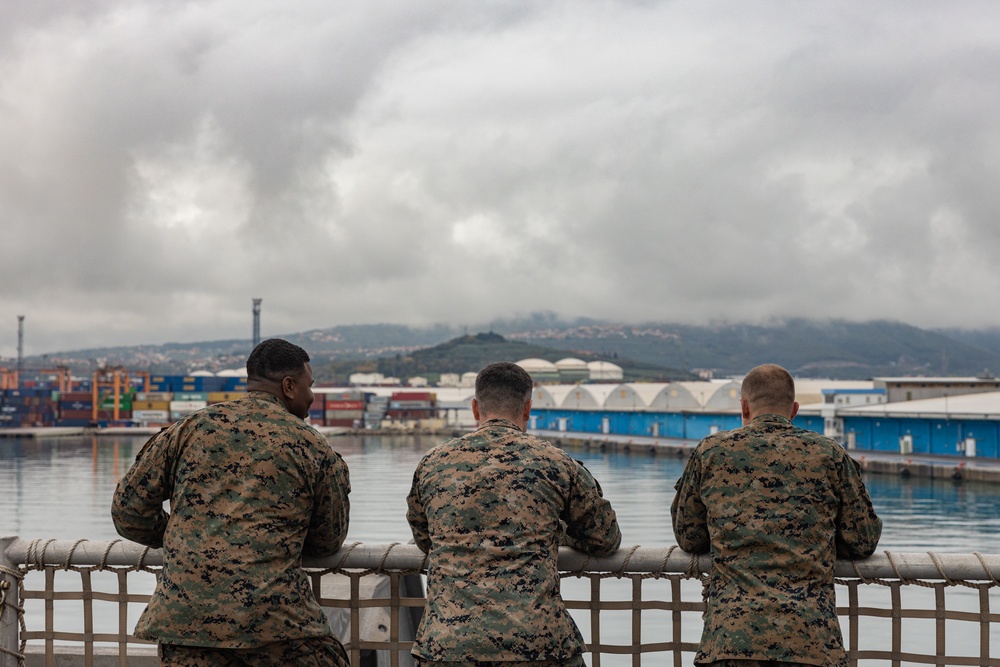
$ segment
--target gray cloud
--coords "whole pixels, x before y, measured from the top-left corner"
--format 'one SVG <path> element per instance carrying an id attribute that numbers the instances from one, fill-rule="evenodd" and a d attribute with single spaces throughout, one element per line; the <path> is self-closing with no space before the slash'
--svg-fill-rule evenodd
<path id="1" fill-rule="evenodd" d="M 28 354 L 99 345 L 249 336 L 251 297 L 264 297 L 264 334 L 362 322 L 472 323 L 539 310 L 633 321 L 765 320 L 779 316 L 891 318 L 922 326 L 1000 326 L 991 301 L 998 288 L 1000 139 L 997 19 L 1000 9 L 991 3 L 851 3 L 577 2 L 375 2 L 335 7 L 326 2 L 107 2 L 9 3 L 0 6 L 0 356 L 15 353 L 17 313 L 26 315 Z"/>

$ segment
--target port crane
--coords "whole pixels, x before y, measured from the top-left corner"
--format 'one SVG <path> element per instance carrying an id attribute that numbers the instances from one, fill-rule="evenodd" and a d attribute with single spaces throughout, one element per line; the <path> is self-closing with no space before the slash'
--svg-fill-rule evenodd
<path id="1" fill-rule="evenodd" d="M 70 368 L 66 366 L 58 366 L 54 368 L 42 368 L 38 369 L 22 368 L 20 372 L 22 375 L 28 373 L 43 375 L 54 375 L 58 383 L 58 391 L 64 393 L 72 391 L 74 382 Z M 0 368 L 0 390 L 15 390 L 20 388 L 20 378 L 17 369 Z"/>
<path id="2" fill-rule="evenodd" d="M 102 367 L 94 371 L 92 386 L 93 399 L 92 404 L 92 420 L 96 422 L 101 405 L 111 399 L 112 403 L 112 418 L 117 421 L 120 417 L 120 411 L 123 397 L 129 394 L 132 388 L 132 382 L 133 378 L 141 380 L 141 391 L 148 391 L 150 384 L 150 371 L 129 371 L 123 366 Z"/>

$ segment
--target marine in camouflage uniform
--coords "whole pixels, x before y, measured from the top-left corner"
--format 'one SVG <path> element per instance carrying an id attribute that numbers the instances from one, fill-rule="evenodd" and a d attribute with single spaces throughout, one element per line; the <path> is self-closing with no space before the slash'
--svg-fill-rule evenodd
<path id="1" fill-rule="evenodd" d="M 703 637 L 695 664 L 734 665 L 766 664 L 848 665 L 835 605 L 833 570 L 836 557 L 866 558 L 876 550 L 882 524 L 875 512 L 856 463 L 836 441 L 794 426 L 791 421 L 797 411 L 792 377 L 782 367 L 770 364 L 755 368 L 744 378 L 741 401 L 744 427 L 708 436 L 697 446 L 676 486 L 676 494 L 671 508 L 674 533 L 680 547 L 689 553 L 713 553 Z"/>
<path id="2" fill-rule="evenodd" d="M 412 651 L 422 665 L 583 665 L 584 643 L 559 594 L 558 549 L 561 541 L 581 551 L 603 557 L 617 550 L 621 537 L 615 514 L 590 472 L 563 451 L 523 431 L 530 413 L 531 377 L 517 365 L 503 362 L 484 367 L 477 378 L 473 411 L 480 424 L 479 430 L 431 449 L 418 464 L 409 496 L 407 517 L 417 546 L 429 554 L 427 604 Z"/>
<path id="3" fill-rule="evenodd" d="M 154 548 L 163 548 L 163 569 L 150 602 L 137 623 L 134 636 L 159 642 L 162 665 L 215 664 L 348 666 L 347 654 L 334 636 L 300 563 L 303 556 L 322 557 L 336 553 L 348 532 L 350 486 L 348 468 L 322 435 L 303 421 L 312 402 L 312 376 L 305 350 L 278 338 L 262 342 L 248 357 L 248 393 L 237 400 L 210 406 L 187 417 L 149 439 L 117 487 L 111 512 L 116 527 L 123 537 Z M 170 500 L 170 513 L 164 512 L 163 501 Z"/>

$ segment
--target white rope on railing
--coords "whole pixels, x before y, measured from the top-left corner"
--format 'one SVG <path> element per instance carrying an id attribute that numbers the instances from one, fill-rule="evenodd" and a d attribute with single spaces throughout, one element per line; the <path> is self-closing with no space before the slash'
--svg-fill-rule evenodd
<path id="1" fill-rule="evenodd" d="M 863 560 L 837 560 L 835 574 L 837 578 L 968 581 L 988 581 L 1000 586 L 1000 554 L 979 554 L 900 553 L 885 551 Z M 162 566 L 162 553 L 122 539 L 110 542 L 82 540 L 72 541 L 15 539 L 6 550 L 8 561 L 29 569 L 38 569 L 46 565 L 67 568 L 78 566 L 130 567 L 141 569 Z M 694 556 L 675 547 L 652 547 L 634 546 L 623 548 L 608 557 L 593 557 L 565 547 L 560 549 L 559 567 L 562 572 L 672 573 L 696 576 L 709 571 L 711 561 L 708 555 Z M 426 555 L 413 544 L 380 544 L 352 543 L 343 546 L 336 554 L 325 558 L 303 560 L 306 568 L 328 569 L 419 570 L 426 567 Z"/>
<path id="2" fill-rule="evenodd" d="M 134 572 L 155 573 L 162 566 L 162 553 L 124 540 L 22 540 L 15 537 L 0 538 L 0 667 L 24 664 L 25 640 L 45 641 L 47 655 L 53 639 L 82 642 L 92 654 L 95 641 L 117 643 L 120 661 L 135 641 L 126 630 L 127 604 L 144 602 L 148 596 L 128 594 L 124 578 Z M 848 587 L 849 607 L 837 610 L 851 622 L 851 654 L 860 660 L 902 657 L 899 639 L 901 618 L 926 618 L 929 611 L 899 607 L 899 587 L 911 584 L 935 589 L 939 608 L 933 612 L 938 639 L 938 655 L 956 661 L 947 664 L 979 664 L 1000 667 L 1000 661 L 992 659 L 989 628 L 1000 624 L 1000 616 L 990 608 L 990 590 L 1000 586 L 1000 554 L 895 553 L 888 550 L 863 560 L 836 562 L 836 583 Z M 705 580 L 712 559 L 708 555 L 691 555 L 674 546 L 661 548 L 632 546 L 600 559 L 566 548 L 559 549 L 559 568 L 564 578 L 589 579 L 590 597 L 567 599 L 571 609 L 590 610 L 594 667 L 601 665 L 601 656 L 673 653 L 675 666 L 681 664 L 681 655 L 696 650 L 697 644 L 681 639 L 681 615 L 701 613 L 705 605 L 682 600 L 680 588 L 682 579 Z M 426 571 L 428 557 L 413 544 L 366 544 L 357 542 L 346 545 L 331 557 L 305 560 L 320 602 L 330 608 L 350 610 L 351 651 L 357 661 L 362 650 L 388 650 L 397 665 L 399 652 L 408 653 L 409 641 L 399 636 L 399 612 L 422 605 L 421 595 L 402 594 L 401 581 L 407 576 Z M 53 600 L 93 598 L 107 601 L 111 594 L 90 591 L 89 578 L 94 571 L 116 571 L 120 589 L 113 599 L 120 606 L 118 633 L 95 633 L 86 621 L 84 633 L 55 632 L 47 609 Z M 25 633 L 23 608 L 13 601 L 14 614 L 2 614 L 12 608 L 12 600 L 23 599 L 24 576 L 33 571 L 45 570 L 45 592 L 31 590 L 26 593 L 31 600 L 46 600 L 46 628 Z M 980 656 L 949 656 L 945 650 L 945 627 L 952 620 L 976 622 L 980 627 Z M 891 651 L 867 649 L 857 643 L 858 618 L 893 618 L 893 646 Z M 360 626 L 360 614 L 377 607 L 392 607 L 390 639 L 365 639 L 353 629 Z M 600 612 L 617 613 L 631 609 L 632 639 L 624 643 L 600 639 Z M 949 610 L 944 605 L 943 588 L 962 586 L 979 590 L 979 614 Z M 670 612 L 674 639 L 650 642 L 641 637 L 643 614 Z M 893 592 L 891 611 L 858 606 L 857 587 L 867 584 L 886 586 Z M 392 594 L 384 600 L 357 599 L 360 578 L 375 574 L 389 576 Z M 78 571 L 85 581 L 84 593 L 56 598 L 51 580 L 56 571 Z M 323 594 L 320 583 L 328 573 L 350 577 L 350 599 Z M 631 580 L 632 600 L 603 599 L 600 582 L 608 579 Z M 651 579 L 670 587 L 665 596 L 645 599 L 641 582 Z M 20 650 L 17 650 L 17 627 L 10 627 L 15 616 L 21 623 Z M 926 662 L 935 658 L 921 653 L 917 662 Z"/>

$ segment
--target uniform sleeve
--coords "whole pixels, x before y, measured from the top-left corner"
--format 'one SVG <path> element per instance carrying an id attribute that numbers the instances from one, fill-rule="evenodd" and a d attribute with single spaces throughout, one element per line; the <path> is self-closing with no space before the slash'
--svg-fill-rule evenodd
<path id="1" fill-rule="evenodd" d="M 874 509 L 869 495 L 861 476 L 859 464 L 846 454 L 839 465 L 840 486 L 840 506 L 836 522 L 836 542 L 838 556 L 846 558 L 867 558 L 874 553 L 881 535 L 882 523 Z"/>
<path id="2" fill-rule="evenodd" d="M 675 495 L 671 507 L 672 524 L 675 538 L 680 548 L 689 553 L 697 554 L 708 553 L 710 549 L 710 540 L 707 521 L 707 510 L 701 498 L 701 459 L 696 451 L 689 459 L 682 475 L 675 485 Z"/>
<path id="3" fill-rule="evenodd" d="M 182 433 L 181 423 L 175 425 L 156 434 L 143 446 L 131 467 L 118 483 L 112 502 L 111 515 L 118 534 L 127 539 L 154 548 L 161 548 L 169 516 L 163 508 L 164 501 L 170 498 L 173 488 L 173 477 L 174 459 L 178 450 L 177 443 Z"/>
<path id="4" fill-rule="evenodd" d="M 348 467 L 338 453 L 330 451 L 332 455 L 321 462 L 318 480 L 314 486 L 315 494 L 313 512 L 303 546 L 303 556 L 318 558 L 332 555 L 338 551 L 345 541 L 349 526 L 350 501 L 349 494 L 351 490 Z M 324 442 L 323 447 L 330 446 Z"/>
<path id="5" fill-rule="evenodd" d="M 428 522 L 425 510 L 420 494 L 418 480 L 422 465 L 422 461 L 415 471 L 410 491 L 407 497 L 407 519 L 416 545 L 425 553 L 429 552 L 431 545 Z"/>
<path id="6" fill-rule="evenodd" d="M 600 485 L 583 464 L 571 459 L 573 467 L 573 480 L 567 505 L 562 518 L 565 523 L 566 544 L 579 551 L 598 556 L 609 556 L 617 550 L 621 542 L 621 534 L 615 512 L 608 501 L 604 498 Z"/>

